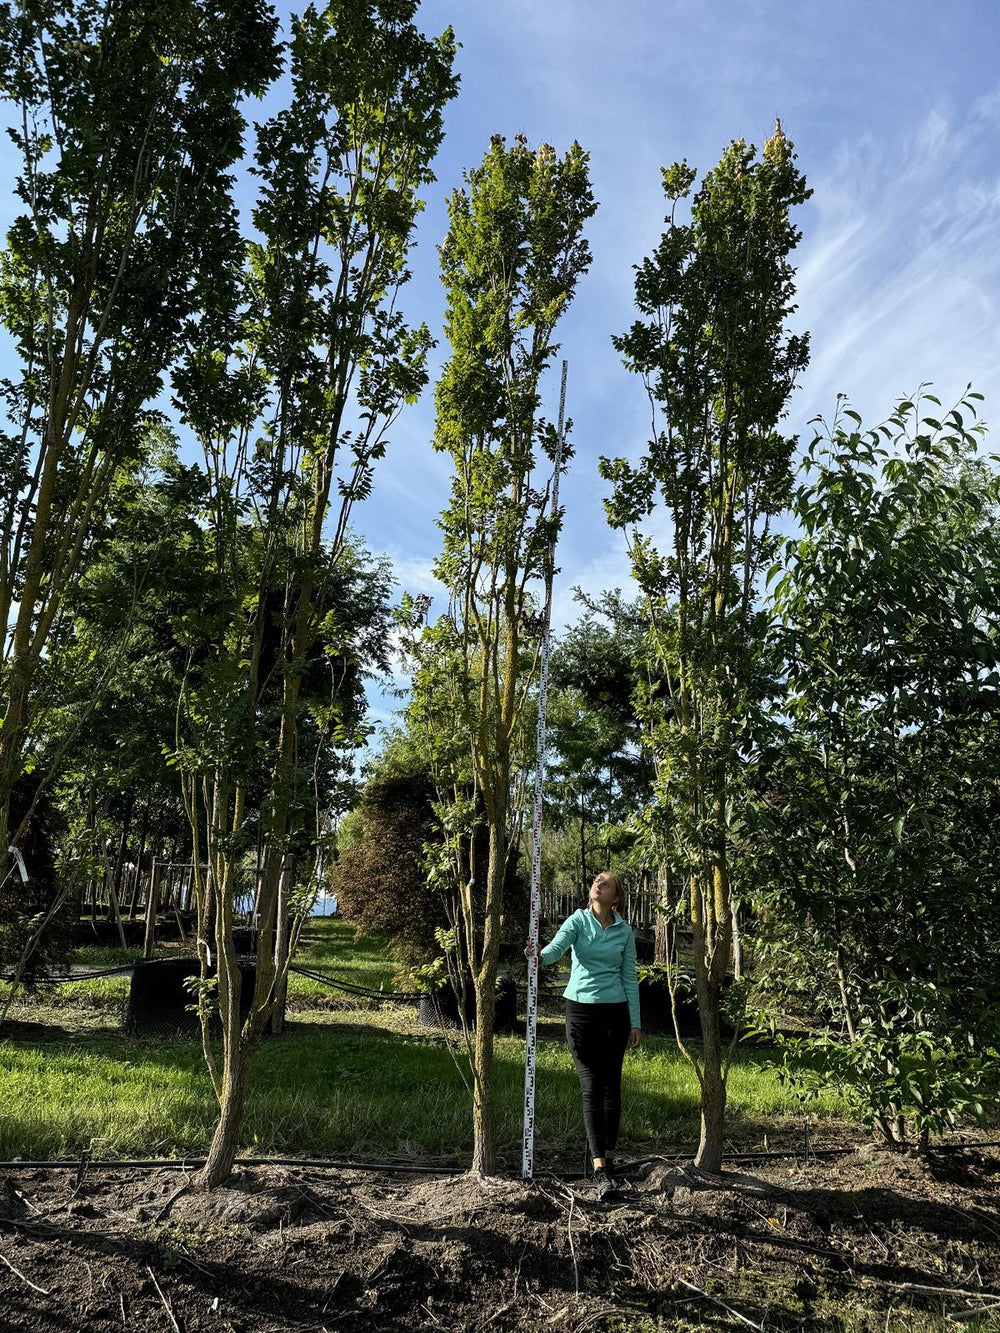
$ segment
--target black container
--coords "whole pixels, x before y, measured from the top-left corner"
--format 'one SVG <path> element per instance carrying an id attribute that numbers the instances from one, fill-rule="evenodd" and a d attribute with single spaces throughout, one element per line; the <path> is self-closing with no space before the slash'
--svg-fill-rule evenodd
<path id="1" fill-rule="evenodd" d="M 106 917 L 91 918 L 85 917 L 78 921 L 74 929 L 74 942 L 77 947 L 121 947 L 121 941 L 117 923 Z M 145 928 L 143 921 L 126 919 L 121 922 L 127 948 L 141 948 L 143 944 Z"/>
<path id="2" fill-rule="evenodd" d="M 145 960 L 136 964 L 133 971 L 123 1028 L 129 1035 L 147 1037 L 195 1037 L 201 1033 L 197 1013 L 190 1009 L 196 998 L 184 982 L 199 975 L 199 960 L 190 957 Z M 255 964 L 249 960 L 240 960 L 241 989 L 240 1010 L 241 1020 L 246 1017 L 253 998 L 256 976 Z M 211 1028 L 217 1032 L 221 1026 L 214 1016 Z"/>
<path id="3" fill-rule="evenodd" d="M 459 999 L 450 981 L 434 993 L 422 995 L 419 1006 L 418 1017 L 421 1025 L 441 1029 L 456 1029 L 461 1027 Z M 520 1027 L 517 1010 L 517 993 L 513 978 L 505 976 L 498 979 L 494 1027 L 495 1033 L 508 1035 L 517 1033 Z M 476 1007 L 474 990 L 470 981 L 466 989 L 465 1000 L 465 1017 L 467 1026 L 472 1027 L 475 1022 Z"/>
<path id="4" fill-rule="evenodd" d="M 642 1030 L 647 1033 L 670 1035 L 674 1034 L 670 992 L 665 972 L 658 971 L 639 980 L 639 990 Z M 678 991 L 676 999 L 677 1021 L 680 1037 L 700 1040 L 702 1035 L 697 998 L 692 979 L 681 976 L 678 982 Z M 722 1016 L 720 1029 L 723 1039 L 731 1039 L 734 1030 L 726 1017 Z"/>

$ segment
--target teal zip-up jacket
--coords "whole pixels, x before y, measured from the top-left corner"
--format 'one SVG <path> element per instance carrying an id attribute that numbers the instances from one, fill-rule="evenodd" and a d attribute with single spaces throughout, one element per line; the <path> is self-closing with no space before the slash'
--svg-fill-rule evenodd
<path id="1" fill-rule="evenodd" d="M 583 1003 L 628 1003 L 631 1028 L 641 1028 L 634 933 L 627 922 L 615 911 L 613 922 L 605 929 L 590 909 L 579 909 L 564 922 L 553 939 L 539 954 L 541 963 L 548 965 L 556 961 L 572 946 L 572 962 L 569 982 L 563 994 L 564 998 Z"/>

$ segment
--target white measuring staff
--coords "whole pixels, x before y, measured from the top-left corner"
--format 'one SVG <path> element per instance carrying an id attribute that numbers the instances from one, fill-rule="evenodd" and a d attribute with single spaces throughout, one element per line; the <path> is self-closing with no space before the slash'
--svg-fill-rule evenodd
<path id="1" fill-rule="evenodd" d="M 534 954 L 528 959 L 528 973 L 522 1178 L 531 1179 L 533 1175 L 537 1028 L 539 958 L 538 953 L 540 916 L 540 868 L 542 805 L 547 743 L 546 720 L 552 591 L 555 553 L 555 532 L 548 551 L 540 660 L 539 694 L 532 836 L 531 882 L 529 922 L 529 937 L 535 944 Z M 554 516 L 558 513 L 558 489 L 564 442 L 564 419 L 567 375 L 567 363 L 563 360 L 551 511 Z"/>

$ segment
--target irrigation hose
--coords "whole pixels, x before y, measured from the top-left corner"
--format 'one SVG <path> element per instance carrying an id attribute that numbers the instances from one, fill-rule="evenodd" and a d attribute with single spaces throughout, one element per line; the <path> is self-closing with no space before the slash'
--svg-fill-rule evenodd
<path id="1" fill-rule="evenodd" d="M 275 1166 L 380 1173 L 447 1175 L 464 1174 L 466 1169 L 458 1165 L 434 1165 L 393 1162 L 362 1162 L 339 1159 L 281 1158 L 236 1158 L 233 1168 Z M 21 1159 L 0 1162 L 0 1170 L 46 1169 L 125 1170 L 163 1169 L 194 1170 L 204 1165 L 206 1159 L 188 1158 L 141 1159 L 93 1159 L 85 1155 L 81 1158 L 41 1160 Z M 796 1149 L 723 1154 L 723 1160 L 727 1162 L 824 1158 L 849 1155 L 870 1144 L 870 1139 L 852 1147 L 818 1148 L 801 1146 Z M 623 1172 L 659 1162 L 672 1163 L 692 1159 L 695 1153 L 692 1149 L 670 1154 L 658 1154 L 618 1165 L 617 1170 Z M 937 1153 L 951 1153 L 1000 1147 L 1000 1140 L 938 1145 L 932 1150 Z M 546 1172 L 546 1176 L 567 1180 L 580 1178 L 580 1172 Z M 511 1179 L 520 1179 L 520 1172 L 507 1172 Z"/>
<path id="2" fill-rule="evenodd" d="M 306 977 L 360 998 L 402 1003 L 417 1003 L 423 996 L 419 993 L 386 992 L 359 986 L 349 982 L 340 981 L 326 974 L 292 964 L 290 970 Z M 104 969 L 81 973 L 68 973 L 36 978 L 36 984 L 63 984 L 80 982 L 131 973 L 136 964 L 126 964 Z M 12 975 L 0 974 L 0 981 L 9 982 L 13 980 Z M 194 958 L 196 955 L 178 955 L 176 956 Z M 158 959 L 142 961 L 165 961 Z"/>
<path id="3" fill-rule="evenodd" d="M 35 984 L 62 984 L 79 982 L 102 978 L 114 975 L 122 975 L 133 972 L 134 964 L 127 964 L 105 969 L 76 974 L 68 973 L 35 978 Z M 5 974 L 0 974 L 0 981 L 10 982 L 14 980 L 13 975 Z"/>

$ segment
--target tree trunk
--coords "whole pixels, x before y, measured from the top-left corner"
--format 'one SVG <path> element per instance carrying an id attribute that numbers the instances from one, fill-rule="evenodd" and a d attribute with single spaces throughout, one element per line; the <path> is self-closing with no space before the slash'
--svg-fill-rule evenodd
<path id="1" fill-rule="evenodd" d="M 287 960 L 289 947 L 289 900 L 294 872 L 294 857 L 287 853 L 283 860 L 278 886 L 274 955 L 275 974 L 281 976 Z M 270 1019 L 270 1032 L 276 1036 L 283 1031 L 287 990 L 287 970 L 277 987 L 275 1007 Z"/>
<path id="2" fill-rule="evenodd" d="M 674 961 L 671 955 L 671 946 L 675 939 L 675 932 L 672 927 L 672 919 L 663 911 L 654 912 L 654 964 L 665 967 Z M 672 877 L 669 867 L 664 863 L 657 868 L 657 899 L 659 907 L 667 909 L 672 907 Z"/>
<path id="3" fill-rule="evenodd" d="M 742 935 L 740 930 L 738 910 L 734 903 L 731 914 L 732 938 L 733 972 L 734 981 L 742 979 L 743 971 Z"/>
<path id="4" fill-rule="evenodd" d="M 722 1164 L 727 1088 L 724 1072 L 719 1007 L 720 993 L 717 987 L 709 985 L 706 1002 L 702 1003 L 702 989 L 699 983 L 700 1018 L 703 1042 L 699 1146 L 694 1160 L 697 1168 L 716 1175 L 721 1172 Z"/>
<path id="5" fill-rule="evenodd" d="M 119 902 L 115 884 L 115 875 L 106 856 L 105 858 L 105 877 L 108 894 L 108 914 L 114 921 L 117 927 L 121 948 L 127 948 Z"/>
<path id="6" fill-rule="evenodd" d="M 239 1143 L 239 1135 L 245 1103 L 247 1079 L 250 1065 L 250 1052 L 242 1049 L 238 1038 L 227 1052 L 223 1071 L 219 1117 L 205 1164 L 195 1177 L 197 1188 L 212 1189 L 224 1183 L 230 1177 Z"/>
<path id="7" fill-rule="evenodd" d="M 506 803 L 502 799 L 489 814 L 489 852 L 482 952 L 479 966 L 474 969 L 474 986 L 476 1002 L 476 1027 L 471 1052 L 473 1079 L 473 1150 L 472 1173 L 482 1178 L 495 1173 L 496 1132 L 492 1096 L 492 1068 L 494 1049 L 494 1026 L 503 892 L 506 870 Z"/>
<path id="8" fill-rule="evenodd" d="M 731 955 L 732 919 L 726 859 L 722 849 L 711 871 L 711 880 L 693 888 L 700 901 L 700 909 L 691 915 L 695 936 L 695 971 L 703 1045 L 701 1077 L 701 1133 L 694 1165 L 715 1175 L 721 1171 L 727 1090 L 721 1033 L 721 1007 L 722 993 Z M 723 807 L 720 803 L 715 816 L 720 820 Z"/>
<path id="9" fill-rule="evenodd" d="M 154 861 L 152 866 L 145 911 L 145 928 L 143 952 L 143 959 L 148 960 L 152 958 L 155 950 L 155 929 L 160 890 L 162 868 L 159 862 Z"/>
<path id="10" fill-rule="evenodd" d="M 150 816 L 150 802 L 148 801 L 144 804 L 140 826 L 140 830 L 133 882 L 128 914 L 131 919 L 135 917 L 138 899 L 138 892 L 146 849 Z"/>
<path id="11" fill-rule="evenodd" d="M 580 813 L 580 849 L 581 871 L 581 885 L 585 888 L 588 884 L 586 845 L 586 826 L 585 809 L 582 792 L 581 792 L 579 805 Z"/>
<path id="12" fill-rule="evenodd" d="M 124 896 L 123 891 L 125 865 L 127 854 L 127 847 L 135 801 L 134 790 L 130 790 L 126 799 L 125 809 L 122 821 L 122 829 L 113 871 L 113 884 L 116 898 L 119 903 Z"/>
<path id="13" fill-rule="evenodd" d="M 218 863 L 213 855 L 208 862 L 213 885 L 205 893 L 206 904 L 214 902 L 216 958 L 218 985 L 218 1002 L 223 1038 L 223 1068 L 218 1087 L 220 1114 L 205 1165 L 195 1178 L 199 1188 L 211 1189 L 225 1182 L 231 1173 L 238 1145 L 245 1100 L 247 1079 L 256 1042 L 255 1035 L 241 1033 L 240 1005 L 242 982 L 233 940 L 233 884 L 230 879 L 231 866 L 225 866 L 218 880 L 213 873 Z M 217 788 L 213 798 L 213 826 L 222 824 L 221 812 L 229 809 L 228 793 Z M 261 985 L 260 968 L 258 963 L 257 988 Z M 203 1040 L 207 1031 L 203 1025 Z"/>
<path id="14" fill-rule="evenodd" d="M 488 1177 L 495 1173 L 495 1149 L 496 1135 L 491 1086 L 494 1045 L 494 1025 L 496 994 L 496 965 L 484 969 L 489 975 L 477 974 L 473 980 L 476 999 L 476 1026 L 473 1047 L 473 1128 L 474 1138 L 471 1171 L 475 1176 Z"/>

